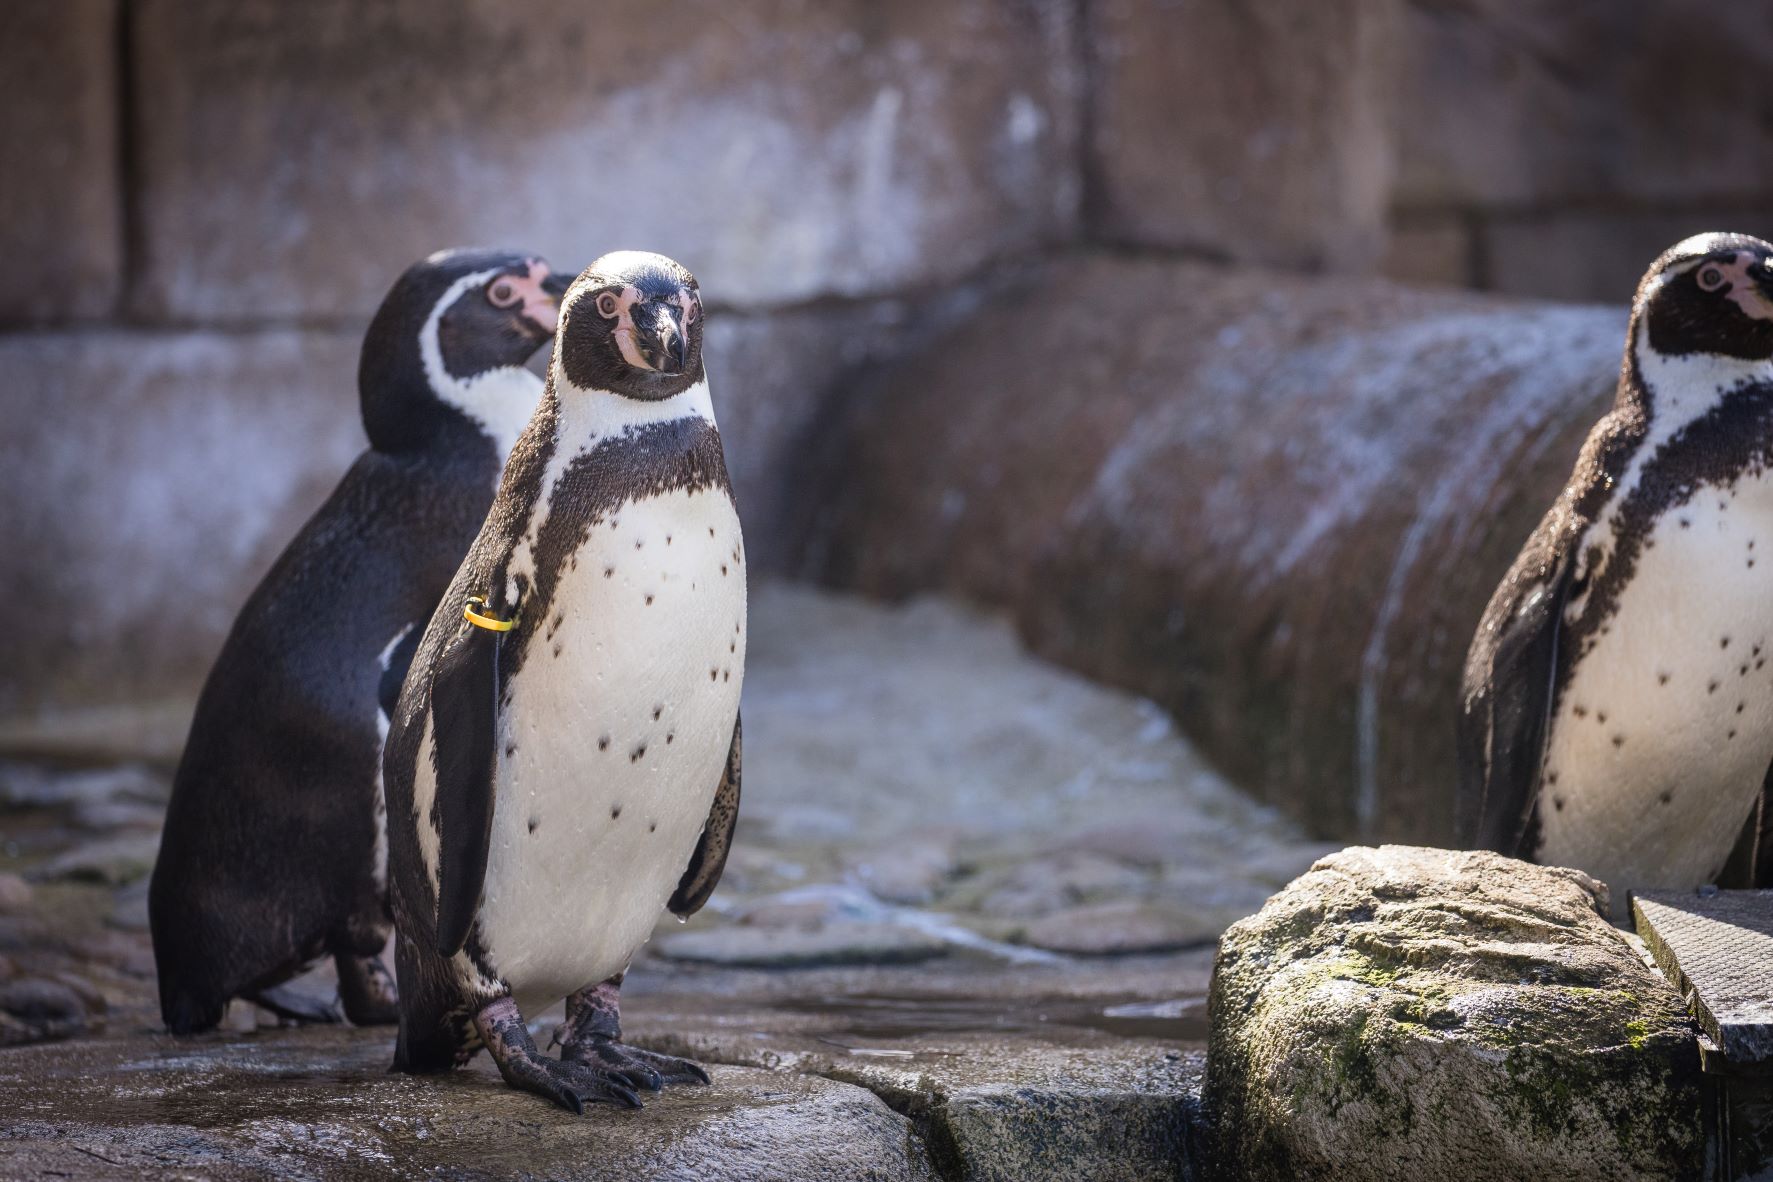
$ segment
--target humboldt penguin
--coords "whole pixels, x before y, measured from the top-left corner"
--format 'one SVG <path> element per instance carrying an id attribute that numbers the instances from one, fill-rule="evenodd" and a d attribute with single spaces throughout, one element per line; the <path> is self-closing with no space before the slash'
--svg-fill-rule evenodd
<path id="1" fill-rule="evenodd" d="M 1773 244 L 1740 234 L 1705 234 L 1681 242 L 1654 261 L 1635 293 L 1615 403 L 1589 434 L 1569 480 L 1490 600 L 1468 654 L 1459 732 L 1461 837 L 1469 845 L 1585 871 L 1611 885 L 1617 910 L 1629 890 L 1691 888 L 1723 878 L 1749 886 L 1773 882 L 1773 809 L 1762 803 L 1773 757 L 1773 369 Z"/>
<path id="2" fill-rule="evenodd" d="M 374 315 L 363 344 L 358 376 L 361 413 L 370 446 L 282 553 L 237 616 L 200 696 L 174 785 L 148 899 L 163 1020 L 175 1034 L 217 1026 L 231 998 L 246 997 L 291 1020 L 337 1020 L 338 1010 L 358 1025 L 395 1021 L 393 980 L 380 957 L 390 929 L 379 761 L 389 711 L 421 631 L 491 504 L 504 460 L 539 398 L 543 381 L 523 365 L 553 335 L 564 282 L 540 258 L 479 250 L 435 254 L 402 274 Z M 329 954 L 340 979 L 338 1004 L 308 999 L 281 984 Z"/>
<path id="3" fill-rule="evenodd" d="M 568 289 L 542 403 L 514 450 L 490 515 L 427 627 L 396 707 L 385 758 L 401 1019 L 394 1068 L 410 1072 L 447 1071 L 485 1046 L 506 1081 L 578 1113 L 588 1101 L 640 1106 L 637 1090 L 708 1079 L 696 1064 L 621 1044 L 618 1003 L 621 976 L 666 909 L 685 917 L 700 908 L 720 878 L 737 813 L 741 773 L 739 709 L 747 637 L 744 546 L 702 360 L 703 308 L 696 280 L 676 262 L 652 253 L 619 252 L 599 258 Z M 538 1050 L 523 1018 L 566 997 L 560 1059 Z"/>

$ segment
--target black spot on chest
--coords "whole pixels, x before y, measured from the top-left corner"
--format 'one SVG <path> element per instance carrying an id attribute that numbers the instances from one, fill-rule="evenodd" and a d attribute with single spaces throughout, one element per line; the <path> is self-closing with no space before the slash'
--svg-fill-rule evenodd
<path id="1" fill-rule="evenodd" d="M 1639 481 L 1615 514 L 1612 556 L 1594 580 L 1585 610 L 1566 629 L 1561 641 L 1565 656 L 1559 665 L 1566 672 L 1605 632 L 1645 550 L 1650 549 L 1651 533 L 1665 514 L 1676 512 L 1705 493 L 1718 497 L 1720 510 L 1726 507 L 1739 481 L 1773 467 L 1773 385 L 1758 382 L 1733 391 L 1708 413 L 1677 432 L 1655 452 L 1640 472 Z M 1690 528 L 1691 518 L 1676 514 L 1679 527 Z M 1728 648 L 1729 638 L 1720 636 L 1720 648 Z"/>
<path id="2" fill-rule="evenodd" d="M 522 668 L 535 633 L 527 622 L 548 619 L 565 570 L 594 527 L 611 517 L 623 504 L 679 492 L 731 498 L 731 489 L 719 434 L 713 423 L 696 415 L 647 425 L 600 442 L 568 464 L 549 492 L 548 512 L 538 526 L 534 542 L 535 571 L 533 584 L 526 589 L 519 627 L 509 636 L 502 655 L 507 680 Z M 605 578 L 613 573 L 613 567 L 605 567 Z"/>

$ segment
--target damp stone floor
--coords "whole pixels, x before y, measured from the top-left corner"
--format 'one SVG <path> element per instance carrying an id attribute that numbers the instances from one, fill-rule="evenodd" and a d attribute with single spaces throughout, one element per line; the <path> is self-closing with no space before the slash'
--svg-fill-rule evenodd
<path id="1" fill-rule="evenodd" d="M 216 1034 L 178 1041 L 157 1030 L 144 898 L 169 777 L 164 763 L 82 759 L 0 761 L 0 1177 L 331 1177 L 816 1179 L 1174 1178 L 1187 1169 L 1205 1032 L 1205 998 L 1216 935 L 1327 851 L 1216 777 L 1153 704 L 1090 683 L 1025 654 L 1004 622 L 939 600 L 889 607 L 788 584 L 755 588 L 745 693 L 746 759 L 742 820 L 725 879 L 708 908 L 685 925 L 667 918 L 629 977 L 624 1020 L 631 1041 L 701 1058 L 715 1082 L 652 1096 L 640 1113 L 595 1107 L 578 1119 L 504 1088 L 485 1060 L 445 1079 L 389 1075 L 390 1031 L 339 1027 L 290 1028 L 240 1002 Z M 561 1015 L 531 1015 L 543 1041 Z M 331 982 L 319 971 L 300 985 L 324 993 Z"/>

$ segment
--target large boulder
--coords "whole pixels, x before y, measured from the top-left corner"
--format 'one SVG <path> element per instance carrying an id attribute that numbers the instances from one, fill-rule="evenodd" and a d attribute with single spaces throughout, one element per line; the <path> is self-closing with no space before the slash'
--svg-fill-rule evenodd
<path id="1" fill-rule="evenodd" d="M 1322 836 L 1368 835 L 1443 843 L 1451 839 L 1454 727 L 1463 654 L 1492 589 L 1566 479 L 1583 436 L 1613 397 L 1626 313 L 1410 289 L 1375 280 L 1309 280 L 1177 262 L 1085 257 L 1044 268 L 850 401 L 834 468 L 804 500 L 814 508 L 806 568 L 833 582 L 892 597 L 937 587 L 1010 608 L 1037 652 L 1159 701 L 1233 780 L 1282 805 Z"/>
<path id="2" fill-rule="evenodd" d="M 1489 854 L 1387 846 L 1349 849 L 1323 859 L 1253 916 L 1232 926 L 1221 941 L 1210 999 L 1211 1040 L 1204 1100 L 1215 1146 L 1208 1158 L 1220 1178 L 1243 1180 L 1405 1180 L 1409 1182 L 1698 1179 L 1703 1161 L 1702 1090 L 1697 1045 L 1679 995 L 1602 916 L 1605 889 L 1577 871 L 1533 866 Z"/>

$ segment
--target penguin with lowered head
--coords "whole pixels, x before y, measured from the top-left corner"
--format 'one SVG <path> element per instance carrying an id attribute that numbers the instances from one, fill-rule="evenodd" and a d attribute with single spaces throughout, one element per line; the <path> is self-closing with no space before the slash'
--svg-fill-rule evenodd
<path id="1" fill-rule="evenodd" d="M 338 1020 L 338 1006 L 302 997 L 282 984 L 324 956 L 335 960 L 343 1015 L 359 1025 L 395 1021 L 394 981 L 380 958 L 390 929 L 380 768 L 387 718 L 418 637 L 491 503 L 505 458 L 540 394 L 542 381 L 523 365 L 553 335 L 564 281 L 536 256 L 451 250 L 417 263 L 398 279 L 368 326 L 359 369 L 360 407 L 370 446 L 278 558 L 238 615 L 204 686 L 175 779 L 149 899 L 162 1013 L 169 1030 L 182 1035 L 215 1027 L 233 997 L 247 998 L 291 1020 Z"/>

